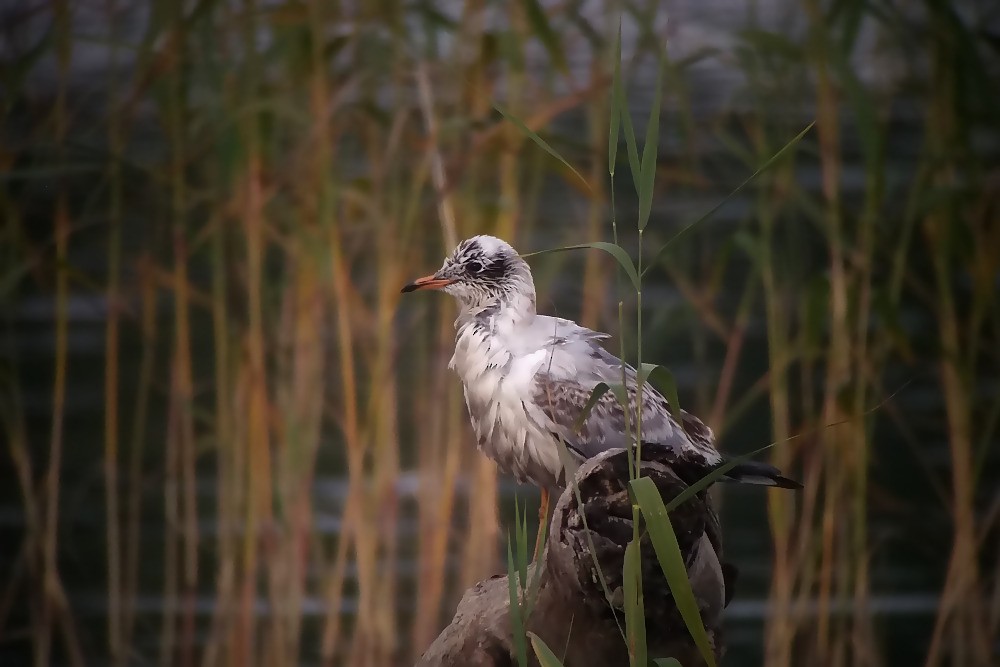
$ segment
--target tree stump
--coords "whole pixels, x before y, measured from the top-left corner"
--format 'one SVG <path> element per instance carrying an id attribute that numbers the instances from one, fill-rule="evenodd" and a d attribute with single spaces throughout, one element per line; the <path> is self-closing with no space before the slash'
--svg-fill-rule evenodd
<path id="1" fill-rule="evenodd" d="M 540 637 L 562 659 L 566 667 L 617 667 L 628 664 L 628 652 L 614 615 L 624 628 L 622 576 L 625 548 L 632 536 L 632 510 L 627 490 L 628 470 L 626 450 L 608 450 L 584 463 L 575 476 L 597 558 L 612 593 L 610 604 L 598 580 L 578 501 L 571 486 L 562 492 L 553 513 L 543 562 L 530 565 L 529 582 L 536 568 L 541 568 L 538 596 L 526 628 Z M 466 591 L 451 622 L 416 663 L 421 667 L 441 666 L 506 667 L 516 665 L 509 614 L 509 593 L 507 576 L 493 576 Z M 718 659 L 722 654 L 721 614 L 730 597 L 734 568 L 722 565 L 722 544 L 718 518 L 706 492 L 700 492 L 670 514 L 707 633 Z M 649 657 L 675 657 L 686 667 L 704 663 L 677 609 L 648 537 L 642 540 L 642 572 Z M 675 469 L 669 449 L 643 445 L 642 475 L 651 477 L 666 503 L 687 488 L 684 471 Z M 538 664 L 529 645 L 529 662 Z"/>

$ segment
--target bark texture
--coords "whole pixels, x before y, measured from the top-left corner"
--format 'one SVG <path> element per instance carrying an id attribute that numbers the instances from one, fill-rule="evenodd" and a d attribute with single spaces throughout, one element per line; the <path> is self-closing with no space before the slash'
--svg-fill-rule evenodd
<path id="1" fill-rule="evenodd" d="M 575 475 L 583 507 L 577 501 L 572 486 L 563 491 L 553 513 L 545 555 L 540 564 L 531 565 L 529 581 L 541 567 L 538 597 L 526 628 L 541 637 L 568 667 L 627 666 L 628 653 L 614 616 L 624 626 L 622 607 L 622 565 L 626 546 L 632 536 L 632 511 L 627 491 L 628 469 L 625 450 L 609 450 L 585 462 Z M 512 642 L 507 576 L 495 576 L 474 586 L 464 594 L 454 617 L 416 664 L 421 667 L 439 666 L 504 667 L 517 665 Z M 718 658 L 722 654 L 721 614 L 731 595 L 735 569 L 722 562 L 722 545 L 718 519 L 707 493 L 701 492 L 671 513 L 671 519 L 687 568 L 704 623 Z M 648 645 L 650 657 L 675 657 L 686 667 L 703 662 L 681 618 L 647 537 L 642 542 L 642 569 Z M 684 471 L 675 469 L 669 450 L 644 445 L 642 474 L 652 478 L 666 503 L 687 488 Z M 594 554 L 613 594 L 610 604 L 605 597 L 594 567 Z M 594 547 L 592 554 L 581 514 L 586 517 Z M 537 665 L 529 645 L 529 662 Z"/>

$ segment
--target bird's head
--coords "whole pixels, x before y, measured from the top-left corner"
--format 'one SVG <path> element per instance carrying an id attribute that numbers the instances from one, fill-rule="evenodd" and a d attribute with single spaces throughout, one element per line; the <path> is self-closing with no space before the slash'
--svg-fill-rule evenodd
<path id="1" fill-rule="evenodd" d="M 535 298 L 533 280 L 529 266 L 507 242 L 492 236 L 480 235 L 462 241 L 435 274 L 415 280 L 401 289 L 403 293 L 424 289 L 438 289 L 454 296 L 465 310 L 470 310 L 508 303 L 522 303 L 533 308 Z"/>

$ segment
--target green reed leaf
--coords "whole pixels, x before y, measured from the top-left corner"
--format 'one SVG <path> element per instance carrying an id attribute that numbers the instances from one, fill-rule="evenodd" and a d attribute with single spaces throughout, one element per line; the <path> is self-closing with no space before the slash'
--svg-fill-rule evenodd
<path id="1" fill-rule="evenodd" d="M 633 286 L 638 291 L 640 288 L 639 276 L 633 263 L 627 252 L 623 248 L 612 243 L 602 242 L 594 242 L 547 249 L 523 254 L 522 257 L 530 257 L 548 253 L 558 252 L 582 249 L 596 249 L 601 250 L 613 256 L 618 262 L 625 272 Z"/>
<path id="2" fill-rule="evenodd" d="M 684 560 L 666 508 L 654 483 L 647 476 L 630 481 L 630 488 L 645 519 L 647 529 L 662 571 L 667 580 L 677 608 L 686 626 L 706 663 L 712 667 L 716 664 L 714 654 L 706 632 L 687 572 Z"/>
<path id="3" fill-rule="evenodd" d="M 563 667 L 563 663 L 559 659 L 551 650 L 539 636 L 529 631 L 528 636 L 535 654 L 541 666 L 542 667 Z"/>
<path id="4" fill-rule="evenodd" d="M 658 667 L 682 667 L 680 662 L 677 659 L 670 657 L 666 658 L 657 658 L 653 659 L 653 663 Z"/>
<path id="5" fill-rule="evenodd" d="M 592 390 L 588 399 L 580 413 L 574 422 L 573 427 L 573 432 L 578 432 L 586 421 L 593 408 L 603 395 L 609 391 L 610 387 L 606 382 L 599 382 Z"/>
<path id="6" fill-rule="evenodd" d="M 511 624 L 512 639 L 518 663 L 522 667 L 527 667 L 528 663 L 527 656 L 527 647 L 524 628 L 524 623 L 519 602 L 520 601 L 516 579 L 515 564 L 509 537 L 508 535 L 507 556 L 509 606 L 509 616 Z"/>
<path id="7" fill-rule="evenodd" d="M 619 21 L 616 41 L 612 83 L 611 106 L 609 117 L 608 161 L 609 173 L 613 180 L 615 172 L 619 138 L 619 130 L 622 110 L 619 103 L 623 96 L 617 93 L 621 85 L 621 25 Z"/>
<path id="8" fill-rule="evenodd" d="M 588 191 L 591 189 L 589 183 L 574 167 L 543 139 L 538 134 L 534 132 L 520 119 L 507 111 L 497 104 L 494 104 L 494 108 L 507 120 L 517 127 L 524 134 L 550 155 L 556 159 L 574 174 L 587 189 Z"/>
<path id="9" fill-rule="evenodd" d="M 746 179 L 707 212 L 694 221 L 688 224 L 675 234 L 663 245 L 658 249 L 652 259 L 642 273 L 644 275 L 655 263 L 658 258 L 679 238 L 692 228 L 710 217 L 732 198 L 777 162 L 799 142 L 815 125 L 815 120 L 808 125 L 797 135 L 774 154 L 750 176 Z"/>
<path id="10" fill-rule="evenodd" d="M 525 504 L 523 513 L 515 495 L 515 517 L 516 539 L 517 564 L 519 576 L 519 581 L 518 585 L 521 590 L 526 590 L 528 585 L 527 574 L 528 561 L 527 514 L 527 506 Z"/>
<path id="11" fill-rule="evenodd" d="M 619 76 L 617 88 L 613 90 L 615 106 L 618 110 L 622 128 L 624 133 L 633 183 L 638 194 L 639 188 L 640 166 L 635 134 L 632 122 L 630 111 L 624 89 L 624 85 Z"/>
<path id="12" fill-rule="evenodd" d="M 658 145 L 662 82 L 664 74 L 666 59 L 665 51 L 661 47 L 659 59 L 656 82 L 654 87 L 652 103 L 646 129 L 641 162 L 638 190 L 639 202 L 639 210 L 638 229 L 643 231 L 648 221 L 651 210 L 657 165 Z"/>
<path id="13" fill-rule="evenodd" d="M 671 411 L 678 424 L 682 424 L 682 416 L 675 379 L 669 369 L 661 365 L 648 363 L 641 363 L 637 372 L 642 382 L 648 382 L 667 399 Z"/>
<path id="14" fill-rule="evenodd" d="M 644 667 L 648 663 L 647 652 L 647 644 L 641 570 L 641 553 L 638 542 L 634 540 L 628 543 L 625 552 L 623 570 L 624 607 L 629 645 L 630 664 Z"/>

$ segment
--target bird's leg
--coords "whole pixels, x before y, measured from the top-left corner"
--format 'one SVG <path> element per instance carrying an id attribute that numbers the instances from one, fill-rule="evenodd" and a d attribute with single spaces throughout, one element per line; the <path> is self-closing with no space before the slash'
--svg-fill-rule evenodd
<path id="1" fill-rule="evenodd" d="M 544 487 L 541 490 L 541 494 L 538 518 L 539 518 L 539 525 L 536 537 L 533 560 L 537 563 L 541 557 L 546 539 L 548 527 L 548 514 L 550 497 L 548 488 Z"/>

